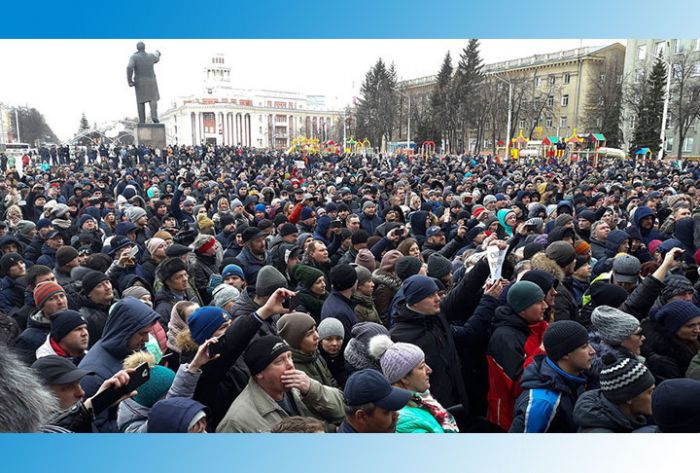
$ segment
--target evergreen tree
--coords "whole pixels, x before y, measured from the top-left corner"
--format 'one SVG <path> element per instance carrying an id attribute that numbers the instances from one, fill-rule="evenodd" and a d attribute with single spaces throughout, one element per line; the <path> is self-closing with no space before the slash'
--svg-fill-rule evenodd
<path id="1" fill-rule="evenodd" d="M 432 126 L 440 137 L 451 143 L 454 138 L 454 129 L 455 107 L 452 81 L 454 72 L 450 53 L 449 50 L 446 54 L 437 76 L 437 80 L 435 88 L 430 98 L 430 102 L 432 118 Z"/>
<path id="2" fill-rule="evenodd" d="M 661 144 L 660 137 L 666 82 L 668 72 L 665 65 L 661 59 L 657 59 L 648 78 L 646 85 L 643 91 L 639 111 L 636 118 L 632 148 L 634 150 L 646 147 L 650 149 L 654 154 L 658 153 Z"/>
<path id="3" fill-rule="evenodd" d="M 78 132 L 81 133 L 85 132 L 90 129 L 89 128 L 89 123 L 85 115 L 85 113 L 82 113 Z"/>
<path id="4" fill-rule="evenodd" d="M 461 53 L 454 79 L 455 96 L 454 96 L 457 106 L 457 113 L 462 131 L 462 135 L 466 137 L 466 133 L 473 119 L 474 113 L 474 102 L 479 86 L 483 80 L 484 76 L 483 71 L 483 63 L 479 51 L 479 39 L 470 39 L 468 44 Z"/>
<path id="5" fill-rule="evenodd" d="M 383 138 L 387 141 L 391 140 L 398 114 L 398 95 L 396 91 L 396 72 L 393 64 L 387 68 L 381 57 L 374 66 L 368 71 L 362 84 L 356 114 L 358 139 L 369 138 L 373 147 L 380 147 Z"/>

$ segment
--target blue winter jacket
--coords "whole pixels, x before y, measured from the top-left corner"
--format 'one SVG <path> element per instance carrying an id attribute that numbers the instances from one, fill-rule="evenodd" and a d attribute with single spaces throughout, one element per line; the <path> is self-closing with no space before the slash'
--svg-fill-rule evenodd
<path id="1" fill-rule="evenodd" d="M 510 428 L 510 432 L 521 433 L 572 433 L 578 429 L 573 420 L 574 407 L 579 396 L 584 390 L 587 379 L 569 374 L 559 368 L 554 362 L 544 355 L 538 355 L 534 360 L 524 371 L 521 380 L 523 391 L 516 401 L 513 421 Z"/>
<path id="2" fill-rule="evenodd" d="M 128 347 L 129 339 L 140 330 L 153 324 L 158 318 L 158 314 L 139 300 L 132 298 L 127 298 L 118 302 L 112 309 L 105 325 L 102 337 L 88 352 L 78 367 L 95 374 L 85 376 L 80 383 L 85 393 L 86 398 L 93 396 L 104 381 L 122 369 L 122 361 L 133 352 Z M 116 408 L 112 407 L 96 417 L 95 424 L 100 432 L 117 432 L 116 417 Z"/>
<path id="3" fill-rule="evenodd" d="M 354 311 L 355 303 L 338 292 L 334 290 L 328 296 L 324 302 L 321 312 L 321 320 L 332 317 L 337 319 L 343 324 L 345 331 L 344 339 L 349 340 L 352 338 L 351 329 L 358 321 L 357 317 Z"/>
<path id="4" fill-rule="evenodd" d="M 0 281 L 0 308 L 4 313 L 8 314 L 21 308 L 24 304 L 24 296 L 26 285 L 23 278 L 14 279 L 9 276 L 5 276 Z"/>

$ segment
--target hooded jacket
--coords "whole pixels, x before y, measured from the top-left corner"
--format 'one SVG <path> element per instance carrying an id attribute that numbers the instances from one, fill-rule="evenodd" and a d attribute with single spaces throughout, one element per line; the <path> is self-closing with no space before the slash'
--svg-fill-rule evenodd
<path id="1" fill-rule="evenodd" d="M 684 377 L 692 359 L 696 355 L 689 346 L 680 341 L 677 337 L 667 334 L 663 327 L 656 321 L 651 318 L 646 318 L 640 323 L 646 340 L 642 346 L 642 354 L 646 359 L 647 366 L 653 374 L 658 383 L 666 379 L 679 378 Z"/>
<path id="2" fill-rule="evenodd" d="M 546 356 L 540 355 L 525 369 L 521 381 L 521 386 L 524 391 L 518 398 L 515 405 L 515 412 L 510 432 L 523 433 L 574 433 L 577 428 L 573 418 L 574 407 L 579 396 L 585 390 L 586 378 L 572 375 L 564 371 Z"/>
<path id="3" fill-rule="evenodd" d="M 582 394 L 576 403 L 573 413 L 575 423 L 579 428 L 578 432 L 587 433 L 628 433 L 637 432 L 646 426 L 646 419 L 642 416 L 633 419 L 628 417 L 616 406 L 605 397 L 600 389 L 595 389 Z"/>
<path id="4" fill-rule="evenodd" d="M 15 342 L 13 349 L 25 363 L 30 364 L 36 359 L 36 351 L 45 341 L 51 330 L 51 324 L 49 319 L 45 317 L 42 311 L 37 311 L 28 318 L 27 327 L 19 336 Z"/>
<path id="5" fill-rule="evenodd" d="M 105 326 L 102 337 L 90 350 L 78 367 L 95 373 L 85 376 L 80 383 L 85 393 L 86 398 L 94 395 L 104 381 L 122 369 L 122 361 L 133 352 L 128 346 L 130 338 L 141 329 L 151 326 L 158 318 L 158 314 L 142 302 L 132 298 L 127 298 L 114 306 Z M 116 408 L 111 408 L 96 417 L 95 424 L 101 432 L 117 432 Z"/>
<path id="6" fill-rule="evenodd" d="M 203 410 L 204 406 L 198 402 L 185 397 L 176 397 L 168 399 L 169 409 L 157 409 L 153 412 L 149 412 L 147 430 L 150 433 L 187 433 L 190 424 L 197 414 Z"/>
<path id="7" fill-rule="evenodd" d="M 634 225 L 639 231 L 642 238 L 643 243 L 648 246 L 651 241 L 656 239 L 660 240 L 664 240 L 665 238 L 660 232 L 652 227 L 652 229 L 648 230 L 643 229 L 640 225 L 640 221 L 644 218 L 650 216 L 655 216 L 654 212 L 648 207 L 644 206 L 639 206 L 634 212 Z"/>

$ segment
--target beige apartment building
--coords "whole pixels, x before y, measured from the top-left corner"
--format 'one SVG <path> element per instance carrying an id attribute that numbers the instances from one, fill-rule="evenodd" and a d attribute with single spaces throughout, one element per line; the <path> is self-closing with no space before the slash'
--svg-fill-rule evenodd
<path id="1" fill-rule="evenodd" d="M 592 113 L 588 118 L 586 113 L 598 106 L 597 95 L 601 93 L 601 82 L 612 80 L 621 81 L 624 66 L 625 48 L 620 42 L 601 47 L 585 47 L 545 54 L 541 54 L 485 65 L 483 70 L 486 75 L 495 75 L 513 84 L 513 124 L 514 136 L 518 136 L 521 129 L 525 138 L 540 140 L 548 136 L 567 137 L 574 133 L 599 132 L 600 121 L 596 122 Z M 436 75 L 399 82 L 399 88 L 406 94 L 410 94 L 413 103 L 427 105 L 436 83 Z M 501 113 L 496 132 L 497 141 L 506 140 L 506 113 Z M 486 149 L 492 146 L 492 131 L 488 126 L 481 148 Z M 507 101 L 508 85 L 500 81 L 499 93 L 504 94 Z M 473 150 L 475 133 L 471 129 L 466 135 Z M 406 126 L 401 129 L 401 139 L 406 140 Z M 615 75 L 614 80 L 609 75 Z"/>

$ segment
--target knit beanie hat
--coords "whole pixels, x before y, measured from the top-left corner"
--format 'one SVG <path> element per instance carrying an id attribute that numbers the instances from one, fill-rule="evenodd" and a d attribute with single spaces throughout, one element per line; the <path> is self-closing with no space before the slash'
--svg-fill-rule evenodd
<path id="1" fill-rule="evenodd" d="M 65 295 L 65 290 L 58 284 L 54 282 L 47 281 L 41 283 L 35 287 L 33 294 L 36 307 L 40 309 L 43 307 L 44 303 L 54 295 L 58 293 L 64 293 Z"/>
<path id="2" fill-rule="evenodd" d="M 694 288 L 690 280 L 683 276 L 672 274 L 667 276 L 664 282 L 665 285 L 660 294 L 661 302 L 664 303 L 668 302 L 672 297 L 694 291 Z"/>
<path id="3" fill-rule="evenodd" d="M 412 370 L 425 360 L 425 354 L 419 347 L 413 344 L 400 342 L 394 343 L 388 335 L 379 335 L 372 338 L 369 342 L 369 351 L 370 355 L 379 360 L 384 375 L 391 384 L 396 383 L 406 376 L 410 374 Z"/>
<path id="4" fill-rule="evenodd" d="M 421 268 L 422 264 L 418 258 L 411 256 L 401 256 L 396 262 L 395 266 L 395 270 L 396 274 L 401 280 L 405 280 L 409 278 L 414 275 L 417 275 Z"/>
<path id="5" fill-rule="evenodd" d="M 206 215 L 200 215 L 197 220 L 197 226 L 200 230 L 204 230 L 210 228 L 214 228 L 215 225 L 212 219 L 211 219 Z"/>
<path id="6" fill-rule="evenodd" d="M 421 275 L 414 275 L 405 280 L 402 287 L 405 299 L 408 305 L 412 305 L 434 294 L 440 290 L 433 279 L 429 277 Z"/>
<path id="7" fill-rule="evenodd" d="M 695 317 L 700 317 L 700 309 L 691 302 L 683 301 L 675 301 L 666 304 L 653 316 L 656 321 L 662 325 L 667 334 L 674 335 L 682 326 Z"/>
<path id="8" fill-rule="evenodd" d="M 365 230 L 361 229 L 353 233 L 351 239 L 351 243 L 354 245 L 365 243 L 367 243 L 368 240 L 370 236 Z"/>
<path id="9" fill-rule="evenodd" d="M 539 286 L 542 291 L 545 295 L 553 288 L 551 287 L 557 288 L 559 283 L 558 279 L 553 275 L 542 270 L 537 269 L 533 269 L 526 272 L 521 279 L 521 281 L 529 281 L 534 283 Z"/>
<path id="10" fill-rule="evenodd" d="M 147 216 L 147 212 L 143 208 L 135 206 L 131 206 L 125 210 L 125 214 L 130 222 L 134 223 L 142 217 Z"/>
<path id="11" fill-rule="evenodd" d="M 336 336 L 342 338 L 345 336 L 344 328 L 341 322 L 337 319 L 333 317 L 329 317 L 322 320 L 318 326 L 317 329 L 319 335 L 319 339 L 322 340 L 331 336 Z"/>
<path id="12" fill-rule="evenodd" d="M 596 220 L 595 214 L 593 211 L 589 210 L 584 210 L 582 211 L 577 213 L 578 218 L 586 220 L 593 224 Z"/>
<path id="13" fill-rule="evenodd" d="M 602 305 L 595 308 L 591 316 L 591 322 L 602 338 L 605 342 L 613 346 L 619 345 L 627 338 L 636 333 L 640 326 L 639 320 L 635 317 L 620 310 L 606 305 Z"/>
<path id="14" fill-rule="evenodd" d="M 608 400 L 614 404 L 623 404 L 639 395 L 651 387 L 655 382 L 654 378 L 645 365 L 635 359 L 629 358 L 622 358 L 617 361 L 612 353 L 608 353 L 603 356 L 604 367 L 600 373 L 600 384 L 602 393 Z"/>
<path id="15" fill-rule="evenodd" d="M 556 362 L 571 352 L 588 343 L 588 334 L 584 326 L 577 322 L 570 320 L 562 320 L 550 324 L 545 332 L 543 339 L 544 348 L 547 355 L 552 361 Z"/>
<path id="16" fill-rule="evenodd" d="M 302 221 L 312 218 L 314 215 L 313 209 L 309 207 L 304 207 L 301 212 L 300 219 Z"/>
<path id="17" fill-rule="evenodd" d="M 573 221 L 573 217 L 569 214 L 563 214 L 556 217 L 554 225 L 556 227 L 563 227 L 572 222 Z"/>
<path id="18" fill-rule="evenodd" d="M 355 270 L 357 274 L 357 278 L 358 286 L 362 285 L 363 284 L 368 281 L 372 280 L 372 275 L 370 271 L 366 268 L 358 265 L 359 266 L 355 266 Z"/>
<path id="19" fill-rule="evenodd" d="M 532 242 L 524 246 L 523 251 L 523 258 L 526 260 L 530 260 L 536 254 L 544 250 L 546 246 L 541 243 Z"/>
<path id="20" fill-rule="evenodd" d="M 436 253 L 431 255 L 428 259 L 427 266 L 427 275 L 436 279 L 440 279 L 450 274 L 452 269 L 452 265 L 451 261 L 440 254 Z"/>
<path id="21" fill-rule="evenodd" d="M 324 276 L 324 273 L 320 270 L 314 267 L 300 264 L 293 266 L 292 273 L 293 277 L 300 282 L 300 283 L 305 289 L 309 290 L 311 287 L 319 278 Z"/>
<path id="22" fill-rule="evenodd" d="M 287 288 L 288 286 L 286 278 L 273 266 L 265 266 L 257 273 L 256 288 L 255 292 L 257 296 L 264 297 L 270 296 L 279 288 Z"/>
<path id="23" fill-rule="evenodd" d="M 125 298 L 128 297 L 132 297 L 137 299 L 141 299 L 143 297 L 151 295 L 151 293 L 145 288 L 141 286 L 131 286 L 122 292 L 122 296 Z"/>
<path id="24" fill-rule="evenodd" d="M 17 253 L 7 253 L 0 258 L 0 277 L 3 277 L 7 275 L 11 267 L 20 262 L 24 262 L 22 256 Z"/>
<path id="25" fill-rule="evenodd" d="M 167 259 L 160 264 L 157 269 L 157 273 L 162 281 L 165 282 L 174 275 L 179 272 L 184 270 L 187 271 L 187 267 L 185 263 L 178 257 L 174 257 Z"/>
<path id="26" fill-rule="evenodd" d="M 359 250 L 355 260 L 356 264 L 365 268 L 372 273 L 376 268 L 376 261 L 373 255 L 370 250 L 366 249 Z"/>
<path id="27" fill-rule="evenodd" d="M 81 316 L 79 312 L 72 310 L 66 310 L 55 313 L 51 317 L 51 324 L 50 335 L 56 342 L 60 342 L 65 336 L 78 327 L 83 325 L 87 325 L 87 321 Z"/>
<path id="28" fill-rule="evenodd" d="M 82 286 L 83 294 L 87 297 L 94 290 L 96 286 L 105 281 L 109 280 L 108 276 L 100 271 L 91 270 L 86 272 L 83 278 Z"/>
<path id="29" fill-rule="evenodd" d="M 238 276 L 240 279 L 245 280 L 245 276 L 243 271 L 241 267 L 235 264 L 229 264 L 224 267 L 222 273 L 222 277 L 225 279 L 232 276 Z"/>
<path id="30" fill-rule="evenodd" d="M 222 309 L 217 307 L 206 306 L 197 308 L 187 319 L 187 324 L 190 330 L 193 339 L 198 345 L 202 344 L 214 334 L 226 321 L 230 320 L 229 314 Z"/>
<path id="31" fill-rule="evenodd" d="M 308 314 L 299 312 L 294 312 L 282 316 L 277 323 L 277 329 L 279 336 L 289 344 L 292 348 L 299 349 L 301 343 L 307 334 L 316 324 L 315 320 Z"/>
<path id="32" fill-rule="evenodd" d="M 590 251 L 591 247 L 589 243 L 584 240 L 578 240 L 575 244 L 574 248 L 577 255 L 583 255 Z"/>
<path id="33" fill-rule="evenodd" d="M 559 267 L 563 268 L 570 264 L 575 259 L 576 253 L 574 247 L 569 243 L 562 241 L 555 241 L 547 246 L 546 251 L 545 249 L 546 256 L 556 262 Z"/>
<path id="34" fill-rule="evenodd" d="M 513 284 L 509 289 L 507 295 L 507 304 L 517 313 L 521 312 L 534 304 L 544 300 L 545 295 L 542 289 L 535 283 L 521 280 Z"/>
<path id="35" fill-rule="evenodd" d="M 56 252 L 56 266 L 60 267 L 64 266 L 74 260 L 79 256 L 78 251 L 74 247 L 70 246 L 61 246 Z"/>
<path id="36" fill-rule="evenodd" d="M 133 400 L 142 406 L 150 408 L 167 394 L 175 378 L 175 374 L 170 368 L 158 365 L 150 367 L 150 376 L 149 380 L 138 388 L 137 393 Z"/>
<path id="37" fill-rule="evenodd" d="M 281 228 L 280 231 L 280 235 L 283 237 L 298 233 L 298 229 L 295 224 L 289 223 L 284 223 Z"/>
<path id="38" fill-rule="evenodd" d="M 700 433 L 700 397 L 700 381 L 686 378 L 667 379 L 654 389 L 652 396 L 652 410 L 654 419 L 660 430 L 664 433 Z"/>
<path id="39" fill-rule="evenodd" d="M 280 355 L 286 352 L 290 351 L 290 346 L 280 338 L 273 335 L 266 335 L 255 339 L 249 344 L 244 356 L 244 361 L 248 368 L 252 377 L 260 373 L 273 361 Z"/>
<path id="40" fill-rule="evenodd" d="M 330 273 L 330 279 L 333 289 L 340 291 L 346 290 L 353 287 L 357 280 L 357 274 L 354 268 L 348 264 L 341 264 L 333 268 Z"/>
<path id="41" fill-rule="evenodd" d="M 36 224 L 34 222 L 26 220 L 20 220 L 15 227 L 17 234 L 22 235 L 27 235 L 36 228 Z"/>
<path id="42" fill-rule="evenodd" d="M 383 256 L 380 265 L 380 270 L 384 272 L 391 273 L 395 273 L 395 268 L 397 261 L 404 255 L 397 250 L 390 250 Z"/>
<path id="43" fill-rule="evenodd" d="M 160 238 L 154 237 L 146 241 L 146 248 L 149 254 L 153 255 L 156 250 L 157 250 L 159 246 L 164 245 L 166 244 L 165 240 L 164 240 Z"/>
<path id="44" fill-rule="evenodd" d="M 620 286 L 604 281 L 597 281 L 590 286 L 591 303 L 595 307 L 604 305 L 617 308 L 619 307 L 625 302 L 629 295 L 625 289 Z"/>
<path id="45" fill-rule="evenodd" d="M 237 300 L 240 295 L 240 291 L 234 287 L 230 285 L 226 284 L 220 284 L 216 286 L 212 292 L 213 297 L 213 301 L 212 301 L 215 306 L 223 309 L 229 303 Z"/>

